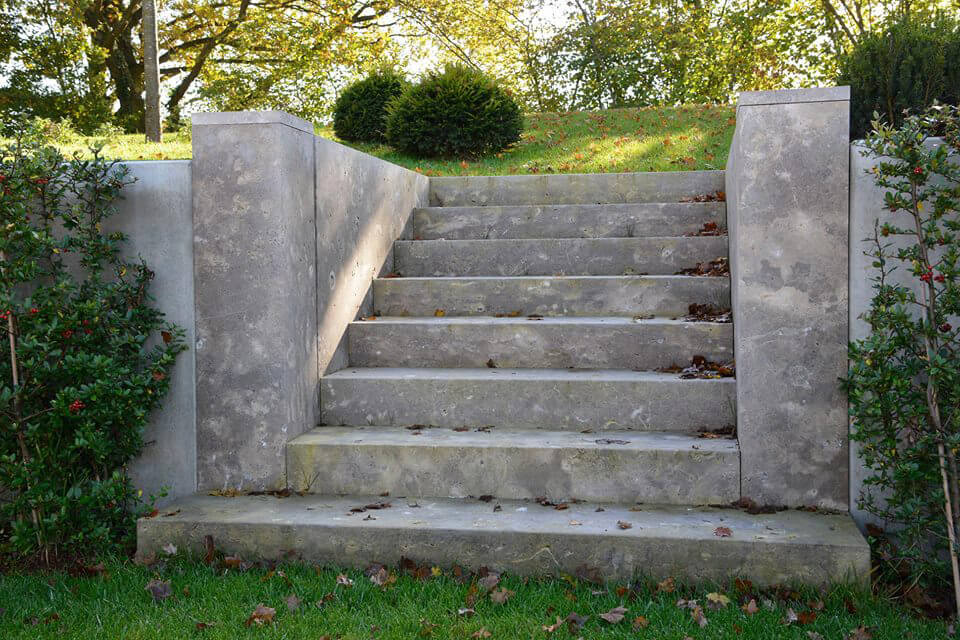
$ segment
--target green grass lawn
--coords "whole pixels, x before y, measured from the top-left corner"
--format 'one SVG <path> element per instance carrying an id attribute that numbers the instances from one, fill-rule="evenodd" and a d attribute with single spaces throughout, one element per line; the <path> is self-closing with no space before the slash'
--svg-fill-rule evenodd
<path id="1" fill-rule="evenodd" d="M 545 113 L 528 115 L 521 141 L 506 152 L 478 159 L 462 160 L 424 160 L 400 154 L 383 145 L 349 145 L 373 155 L 431 176 L 450 175 L 499 175 L 553 173 L 587 173 L 724 169 L 734 127 L 734 108 L 726 105 L 688 105 L 679 107 L 656 107 L 637 109 L 619 109 L 596 112 Z M 189 158 L 191 154 L 189 134 L 183 133 L 166 134 L 163 144 L 145 143 L 142 135 L 123 135 L 107 140 L 92 138 L 77 138 L 59 145 L 66 153 L 83 152 L 92 144 L 105 142 L 104 153 L 107 157 L 125 160 L 156 160 Z M 317 128 L 318 135 L 334 139 L 330 128 Z"/>
<path id="2" fill-rule="evenodd" d="M 946 623 L 919 619 L 891 602 L 860 589 L 838 586 L 828 590 L 804 589 L 798 592 L 761 590 L 739 583 L 713 588 L 660 590 L 653 583 L 630 590 L 621 585 L 597 586 L 582 580 L 524 580 L 507 576 L 494 589 L 501 604 L 473 580 L 458 581 L 449 570 L 438 577 L 425 568 L 426 577 L 420 580 L 392 569 L 397 581 L 378 587 L 360 571 L 345 572 L 353 586 L 338 584 L 338 570 L 321 570 L 301 564 L 282 565 L 276 570 L 211 568 L 178 556 L 145 569 L 124 560 L 107 561 L 104 574 L 77 578 L 59 572 L 0 576 L 0 638 L 111 638 L 172 640 L 178 638 L 337 638 L 357 640 L 415 638 L 645 638 L 667 640 L 735 638 L 745 640 L 768 640 L 772 638 L 843 640 L 929 640 L 947 638 Z M 169 581 L 169 597 L 156 601 L 145 588 L 149 580 Z M 271 622 L 244 624 L 261 604 L 276 610 Z M 586 620 L 578 630 L 565 623 L 550 632 L 549 627 L 573 613 Z M 624 606 L 621 621 L 608 622 L 600 616 Z M 680 600 L 696 600 L 696 605 L 678 606 Z M 743 609 L 753 599 L 752 614 Z M 720 601 L 715 608 L 707 606 L 711 599 Z"/>

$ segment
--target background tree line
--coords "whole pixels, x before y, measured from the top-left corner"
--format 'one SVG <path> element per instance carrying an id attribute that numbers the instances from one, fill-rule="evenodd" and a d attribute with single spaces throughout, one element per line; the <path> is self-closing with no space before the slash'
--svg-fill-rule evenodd
<path id="1" fill-rule="evenodd" d="M 889 20 L 906 15 L 930 21 L 937 12 L 960 12 L 960 0 L 571 0 L 565 3 L 557 0 L 157 0 L 163 109 L 175 125 L 181 111 L 203 107 L 222 110 L 280 108 L 313 120 L 327 120 L 338 89 L 367 70 L 388 63 L 417 72 L 425 62 L 458 61 L 499 77 L 515 94 L 527 110 L 544 111 L 702 102 L 727 102 L 740 90 L 781 88 L 833 82 L 841 54 Z M 144 107 L 144 68 L 141 39 L 142 0 L 0 0 L 0 121 L 26 115 L 68 121 L 86 133 L 105 123 L 142 131 Z"/>

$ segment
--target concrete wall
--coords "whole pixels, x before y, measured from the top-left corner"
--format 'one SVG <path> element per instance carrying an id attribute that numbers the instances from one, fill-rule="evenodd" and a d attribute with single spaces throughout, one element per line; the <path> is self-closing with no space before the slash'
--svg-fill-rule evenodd
<path id="1" fill-rule="evenodd" d="M 424 176 L 323 138 L 316 137 L 315 142 L 316 190 L 318 361 L 321 376 L 347 366 L 344 337 L 349 323 L 359 315 L 371 314 L 371 287 L 373 277 L 394 270 L 392 250 L 394 239 L 411 237 L 411 213 L 414 207 L 428 206 L 429 180 Z"/>
<path id="2" fill-rule="evenodd" d="M 196 439 L 195 422 L 194 331 L 193 246 L 190 161 L 125 162 L 136 182 L 122 190 L 124 199 L 118 203 L 118 214 L 108 220 L 105 231 L 121 231 L 128 236 L 125 254 L 130 259 L 143 258 L 156 275 L 151 287 L 155 306 L 165 313 L 168 319 L 184 329 L 189 350 L 180 354 L 171 374 L 171 387 L 161 406 L 152 416 L 144 437 L 147 444 L 141 456 L 129 466 L 135 485 L 147 495 L 158 492 L 165 485 L 169 491 L 167 501 L 196 491 Z"/>
<path id="3" fill-rule="evenodd" d="M 741 452 L 741 493 L 763 504 L 810 505 L 841 510 L 848 509 L 847 400 L 837 380 L 846 373 L 848 275 L 849 87 L 742 93 L 737 110 L 737 124 L 726 173 L 737 378 L 737 421 Z"/>

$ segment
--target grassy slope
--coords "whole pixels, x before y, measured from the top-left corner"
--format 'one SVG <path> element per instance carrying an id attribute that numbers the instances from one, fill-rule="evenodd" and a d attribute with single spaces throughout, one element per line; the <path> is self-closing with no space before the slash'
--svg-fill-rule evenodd
<path id="1" fill-rule="evenodd" d="M 476 599 L 474 616 L 459 615 L 469 587 L 447 576 L 420 582 L 404 575 L 386 589 L 375 587 L 360 572 L 347 572 L 356 583 L 350 588 L 336 585 L 337 572 L 300 565 L 282 566 L 283 576 L 256 568 L 246 572 L 216 570 L 179 558 L 147 570 L 124 561 L 108 562 L 108 576 L 73 578 L 57 573 L 0 576 L 0 630 L 3 638 L 113 638 L 173 640 L 177 638 L 339 638 L 354 640 L 416 638 L 469 638 L 484 627 L 492 639 L 543 638 L 654 638 L 665 640 L 735 638 L 739 640 L 810 639 L 809 631 L 829 640 L 840 640 L 862 625 L 870 629 L 873 640 L 932 640 L 946 637 L 946 623 L 916 619 L 889 601 L 841 586 L 823 593 L 808 588 L 793 601 L 756 593 L 760 610 L 749 616 L 738 607 L 743 597 L 733 585 L 715 590 L 730 596 L 732 604 L 720 610 L 706 610 L 707 626 L 699 627 L 688 610 L 675 606 L 679 598 L 693 598 L 705 606 L 707 589 L 658 593 L 644 586 L 632 597 L 618 593 L 615 585 L 602 588 L 573 580 L 534 581 L 506 578 L 502 584 L 517 593 L 503 605 L 494 604 L 486 595 Z M 577 635 L 569 636 L 566 626 L 550 634 L 541 628 L 573 612 L 590 618 Z M 143 587 L 152 577 L 171 581 L 173 596 L 156 605 Z M 244 622 L 260 602 L 277 610 L 274 622 L 263 627 L 244 627 Z M 783 623 L 789 607 L 798 615 L 811 611 L 810 604 L 820 600 L 826 606 L 807 624 Z M 619 605 L 627 608 L 625 621 L 615 624 L 604 622 L 597 616 Z M 285 599 L 293 593 L 304 602 L 296 612 L 288 611 Z M 632 622 L 641 615 L 650 625 L 634 630 Z M 330 592 L 335 597 L 320 609 L 314 604 Z M 205 630 L 196 630 L 197 622 L 213 624 Z"/>
<path id="2" fill-rule="evenodd" d="M 588 173 L 720 169 L 724 168 L 733 130 L 733 108 L 728 106 L 689 105 L 673 108 L 618 109 L 598 112 L 545 113 L 528 115 L 522 139 L 515 147 L 503 153 L 476 160 L 421 160 L 400 154 L 383 145 L 350 145 L 363 151 L 428 175 L 497 175 L 551 173 Z M 191 157 L 190 141 L 186 133 L 166 134 L 164 144 L 144 143 L 142 135 L 124 135 L 108 141 L 103 151 L 107 157 L 129 160 L 176 159 Z M 59 146 L 69 153 L 83 151 L 97 140 L 90 138 L 82 138 Z M 318 135 L 334 138 L 331 129 L 319 128 Z"/>

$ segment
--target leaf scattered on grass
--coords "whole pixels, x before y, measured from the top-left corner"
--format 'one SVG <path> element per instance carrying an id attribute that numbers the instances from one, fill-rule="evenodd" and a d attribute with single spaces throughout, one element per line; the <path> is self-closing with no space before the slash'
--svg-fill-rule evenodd
<path id="1" fill-rule="evenodd" d="M 381 564 L 375 563 L 365 569 L 364 573 L 374 585 L 382 587 L 396 582 L 396 576 L 389 572 L 387 568 Z"/>
<path id="2" fill-rule="evenodd" d="M 582 564 L 577 567 L 574 572 L 574 575 L 578 578 L 594 584 L 603 584 L 604 581 L 602 572 L 599 568 Z"/>
<path id="3" fill-rule="evenodd" d="M 459 608 L 457 612 L 458 616 L 466 617 L 470 617 L 476 614 L 475 609 L 471 608 Z"/>
<path id="4" fill-rule="evenodd" d="M 496 604 L 505 604 L 511 597 L 515 595 L 515 592 L 504 587 L 501 587 L 490 592 L 490 600 Z"/>
<path id="5" fill-rule="evenodd" d="M 208 566 L 214 563 L 216 555 L 216 551 L 213 536 L 211 535 L 204 535 L 204 542 L 205 554 L 203 562 Z"/>
<path id="6" fill-rule="evenodd" d="M 647 628 L 650 624 L 649 620 L 644 616 L 637 616 L 632 623 L 632 629 L 637 630 Z"/>
<path id="7" fill-rule="evenodd" d="M 147 584 L 144 589 L 150 593 L 154 600 L 154 601 L 158 603 L 168 598 L 172 595 L 171 585 L 170 581 L 163 581 L 156 579 L 151 579 Z"/>
<path id="8" fill-rule="evenodd" d="M 659 593 L 670 593 L 674 592 L 676 588 L 675 581 L 673 577 L 669 577 L 664 580 L 658 583 L 656 591 Z"/>
<path id="9" fill-rule="evenodd" d="M 755 614 L 760 610 L 755 599 L 751 599 L 740 608 L 748 615 L 753 615 Z"/>
<path id="10" fill-rule="evenodd" d="M 623 607 L 616 607 L 608 611 L 599 615 L 600 618 L 611 624 L 616 624 L 620 622 L 624 619 L 627 609 Z"/>
<path id="11" fill-rule="evenodd" d="M 873 638 L 872 628 L 868 628 L 864 626 L 860 626 L 849 633 L 845 638 L 845 640 L 872 640 Z"/>
<path id="12" fill-rule="evenodd" d="M 290 612 L 296 612 L 300 607 L 302 600 L 295 594 L 290 594 L 285 600 L 287 607 Z"/>
<path id="13" fill-rule="evenodd" d="M 479 579 L 477 583 L 482 589 L 489 591 L 495 588 L 499 584 L 500 580 L 500 576 L 495 573 L 489 573 L 489 574 Z"/>
<path id="14" fill-rule="evenodd" d="M 483 626 L 482 628 L 470 635 L 471 638 L 476 638 L 480 639 L 489 638 L 493 635 L 488 631 Z"/>
<path id="15" fill-rule="evenodd" d="M 248 627 L 254 624 L 259 626 L 268 623 L 272 622 L 275 616 L 276 612 L 275 608 L 268 607 L 260 603 L 254 610 L 245 622 L 244 624 Z"/>
<path id="16" fill-rule="evenodd" d="M 729 605 L 731 601 L 726 595 L 714 592 L 710 592 L 706 596 L 709 608 L 718 610 L 724 608 Z"/>
<path id="17" fill-rule="evenodd" d="M 206 630 L 216 625 L 212 622 L 197 622 L 195 625 L 195 630 L 200 631 Z"/>

